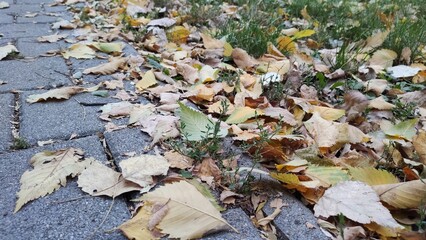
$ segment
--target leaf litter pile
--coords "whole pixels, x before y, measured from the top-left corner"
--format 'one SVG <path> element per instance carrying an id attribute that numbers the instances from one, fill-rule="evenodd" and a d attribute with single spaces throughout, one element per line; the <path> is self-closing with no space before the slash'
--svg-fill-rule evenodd
<path id="1" fill-rule="evenodd" d="M 72 29 L 72 34 L 55 34 L 38 38 L 39 42 L 56 42 L 62 40 L 72 44 L 69 48 L 49 55 L 60 54 L 66 59 L 109 59 L 106 63 L 74 73 L 73 80 L 80 86 L 87 75 L 112 75 L 113 79 L 92 87 L 75 86 L 56 89 L 28 97 L 27 102 L 35 104 L 57 99 L 67 100 L 76 94 L 88 92 L 98 97 L 111 97 L 120 100 L 100 107 L 100 116 L 108 132 L 128 127 L 148 134 L 153 140 L 145 150 L 151 152 L 139 156 L 127 152 L 129 158 L 118 163 L 121 173 L 92 158 L 86 158 L 80 149 L 69 148 L 54 152 L 42 152 L 33 156 L 30 162 L 33 168 L 23 174 L 15 212 L 28 202 L 50 193 L 65 185 L 68 176 L 78 177 L 78 186 L 89 195 L 115 197 L 134 190 L 140 192 L 132 218 L 118 227 L 129 239 L 148 239 L 164 237 L 187 239 L 197 238 L 214 231 L 237 230 L 220 215 L 225 208 L 250 203 L 245 209 L 265 238 L 274 239 L 276 232 L 271 222 L 286 205 L 277 195 L 271 196 L 253 185 L 253 174 L 268 175 L 279 182 L 312 208 L 324 233 L 331 237 L 343 239 L 382 238 L 424 239 L 426 207 L 426 102 L 424 86 L 426 79 L 426 51 L 424 43 L 417 41 L 417 45 L 394 41 L 401 21 L 416 23 L 416 7 L 410 4 L 412 18 L 399 21 L 398 12 L 374 11 L 380 25 L 358 39 L 334 38 L 325 34 L 343 23 L 323 24 L 309 5 L 302 6 L 295 16 L 290 16 L 292 5 L 277 1 L 279 8 L 267 9 L 252 1 L 160 1 L 136 0 L 97 1 L 62 0 L 54 4 L 65 4 L 76 13 L 72 21 L 61 20 L 53 24 L 52 29 Z M 254 24 L 244 21 L 252 7 L 259 7 L 255 15 L 262 17 L 270 10 L 277 21 Z M 0 59 L 19 50 L 11 45 L 0 48 Z M 124 55 L 124 41 L 137 48 L 138 55 Z M 261 210 L 268 199 L 275 212 L 266 217 Z M 365 3 L 352 3 L 351 11 L 367 11 Z M 355 23 L 349 13 L 346 26 L 362 26 L 363 22 Z M 127 125 L 115 125 L 114 120 L 128 118 Z M 149 99 L 150 103 L 137 103 L 139 95 Z M 210 190 L 218 193 L 220 204 Z"/>

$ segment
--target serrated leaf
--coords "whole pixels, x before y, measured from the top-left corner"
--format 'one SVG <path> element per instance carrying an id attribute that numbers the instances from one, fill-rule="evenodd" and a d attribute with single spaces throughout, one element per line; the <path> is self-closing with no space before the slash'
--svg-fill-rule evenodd
<path id="1" fill-rule="evenodd" d="M 142 188 L 138 185 L 132 182 L 123 179 L 122 175 L 112 169 L 97 161 L 95 161 L 84 170 L 82 172 L 78 178 L 77 182 L 79 187 L 85 192 L 93 196 L 103 196 L 116 197 L 122 194 L 127 192 L 141 190 Z"/>
<path id="2" fill-rule="evenodd" d="M 187 135 L 189 141 L 198 141 L 204 139 L 206 136 L 207 132 L 209 132 L 209 137 L 211 137 L 211 134 L 214 128 L 215 123 L 204 114 L 183 104 L 179 101 L 180 111 L 179 115 L 180 117 L 180 122 L 186 126 L 180 130 Z M 224 137 L 228 134 L 226 129 L 220 129 L 219 134 L 218 132 L 218 137 Z"/>
<path id="3" fill-rule="evenodd" d="M 46 101 L 50 99 L 69 99 L 71 96 L 85 91 L 86 89 L 82 87 L 62 87 L 64 88 L 54 89 L 41 94 L 36 94 L 28 96 L 26 100 L 29 103 L 33 103 L 42 101 Z"/>
<path id="4" fill-rule="evenodd" d="M 292 37 L 293 40 L 294 38 L 294 40 L 302 38 L 311 36 L 311 35 L 315 34 L 315 31 L 310 29 L 304 29 L 306 30 L 299 31 L 295 33 Z"/>
<path id="5" fill-rule="evenodd" d="M 380 200 L 375 191 L 369 186 L 364 183 L 355 181 L 345 181 L 347 182 L 340 183 L 326 190 L 323 196 L 319 199 L 318 203 L 314 206 L 315 216 L 327 218 L 331 216 L 335 216 L 342 214 L 352 220 L 363 224 L 367 224 L 373 222 L 385 227 L 396 228 L 403 228 L 393 218 L 388 209 L 385 208 L 380 202 Z"/>
<path id="6" fill-rule="evenodd" d="M 81 149 L 69 148 L 68 149 L 60 150 L 54 152 L 46 151 L 36 154 L 31 158 L 30 163 L 34 168 L 33 170 L 28 170 L 22 175 L 20 180 L 21 186 L 20 190 L 17 195 L 18 197 L 14 212 L 16 213 L 25 204 L 30 201 L 44 196 L 53 192 L 61 187 L 66 185 L 68 175 L 69 176 L 74 177 L 82 172 L 95 159 L 83 159 L 83 153 Z"/>
<path id="7" fill-rule="evenodd" d="M 154 74 L 153 70 L 150 70 L 146 72 L 142 78 L 142 80 L 138 81 L 136 84 L 136 88 L 140 91 L 142 91 L 156 84 L 157 84 L 156 78 Z"/>
<path id="8" fill-rule="evenodd" d="M 309 166 L 307 170 L 305 170 L 305 174 L 310 178 L 320 180 L 320 181 L 325 183 L 329 186 L 330 185 L 334 185 L 341 182 L 345 181 L 350 180 L 349 176 L 346 171 L 342 170 L 342 168 L 338 167 L 327 167 Z"/>
<path id="9" fill-rule="evenodd" d="M 242 123 L 249 119 L 254 117 L 257 115 L 262 115 L 262 114 L 261 110 L 254 109 L 249 107 L 237 107 L 228 118 L 226 121 L 226 123 L 231 124 L 235 124 Z"/>
<path id="10" fill-rule="evenodd" d="M 384 184 L 388 184 L 399 183 L 399 181 L 397 177 L 385 170 L 382 170 L 376 169 L 372 167 L 368 167 L 364 168 L 349 168 L 350 175 L 351 175 L 354 180 L 363 182 L 371 186 Z"/>
<path id="11" fill-rule="evenodd" d="M 205 197 L 209 200 L 212 205 L 219 211 L 223 211 L 226 210 L 226 209 L 222 207 L 217 203 L 216 198 L 211 192 L 206 184 L 201 183 L 198 181 L 194 179 L 190 179 L 192 180 L 186 180 L 190 183 Z"/>
<path id="12" fill-rule="evenodd" d="M 421 180 L 417 180 L 400 183 L 392 184 L 378 185 L 371 187 L 376 191 L 380 198 L 380 200 L 396 208 L 403 209 L 418 208 L 425 201 L 426 197 L 426 178 Z"/>
<path id="13" fill-rule="evenodd" d="M 168 211 L 164 218 L 158 223 L 157 228 L 161 230 L 162 233 L 169 234 L 169 238 L 193 239 L 202 237 L 205 234 L 221 230 L 232 229 L 238 232 L 222 218 L 220 212 L 211 204 L 209 200 L 202 195 L 193 185 L 185 181 L 171 183 L 158 188 L 154 191 L 143 195 L 141 199 L 148 202 L 167 205 Z"/>
<path id="14" fill-rule="evenodd" d="M 383 131 L 386 135 L 393 137 L 407 139 L 405 140 L 410 140 L 415 136 L 416 132 L 415 126 L 417 125 L 418 121 L 418 119 L 411 119 L 399 123 Z"/>

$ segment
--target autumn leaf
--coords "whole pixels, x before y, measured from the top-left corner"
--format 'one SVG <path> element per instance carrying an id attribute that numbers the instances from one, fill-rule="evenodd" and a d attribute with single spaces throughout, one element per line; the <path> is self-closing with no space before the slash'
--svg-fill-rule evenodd
<path id="1" fill-rule="evenodd" d="M 132 182 L 123 179 L 122 175 L 112 169 L 97 161 L 93 161 L 86 169 L 82 171 L 78 178 L 77 182 L 79 187 L 85 192 L 93 196 L 101 196 L 103 195 L 111 197 L 116 197 L 122 194 L 127 192 L 140 190 L 143 188 L 138 185 Z"/>
<path id="2" fill-rule="evenodd" d="M 305 175 L 313 179 L 315 179 L 325 183 L 325 187 L 329 187 L 330 185 L 334 185 L 338 183 L 350 180 L 349 176 L 346 171 L 342 170 L 342 168 L 338 167 L 330 167 L 314 166 L 310 166 L 305 170 Z"/>
<path id="3" fill-rule="evenodd" d="M 277 46 L 280 51 L 287 52 L 295 52 L 296 50 L 296 45 L 294 41 L 291 37 L 285 36 L 280 36 L 277 40 Z"/>
<path id="4" fill-rule="evenodd" d="M 86 69 L 82 72 L 85 74 L 99 74 L 106 75 L 111 74 L 115 72 L 126 63 L 128 59 L 126 58 L 119 57 L 117 58 L 112 58 L 110 62 Z"/>
<path id="5" fill-rule="evenodd" d="M 153 155 L 149 155 L 145 154 L 140 156 L 132 157 L 125 160 L 120 161 L 119 165 L 122 171 L 122 174 L 125 179 L 136 183 L 142 187 L 146 187 L 154 183 L 152 176 L 162 175 L 166 175 L 168 171 L 170 165 L 167 160 L 162 156 Z"/>
<path id="6" fill-rule="evenodd" d="M 293 40 L 294 38 L 294 40 L 302 38 L 311 36 L 311 35 L 315 34 L 315 31 L 310 29 L 304 29 L 306 30 L 299 31 L 295 33 L 292 37 Z"/>
<path id="7" fill-rule="evenodd" d="M 262 111 L 258 109 L 254 109 L 249 107 L 237 107 L 228 118 L 226 121 L 226 123 L 231 124 L 236 124 L 245 122 L 247 120 L 256 116 L 262 115 Z"/>
<path id="8" fill-rule="evenodd" d="M 22 175 L 20 180 L 21 186 L 20 190 L 17 195 L 18 197 L 14 212 L 16 213 L 23 205 L 32 200 L 42 197 L 55 191 L 61 187 L 59 186 L 65 186 L 69 176 L 74 177 L 79 174 L 95 160 L 91 158 L 87 159 L 83 159 L 83 150 L 72 148 L 67 148 L 69 149 L 59 150 L 54 152 L 46 151 L 36 154 L 31 158 L 30 163 L 34 168 L 33 170 L 28 170 Z"/>
<path id="9" fill-rule="evenodd" d="M 0 60 L 4 59 L 6 57 L 10 54 L 14 52 L 19 53 L 18 49 L 13 45 L 9 45 L 11 44 L 5 46 L 1 47 L 0 48 Z"/>
<path id="10" fill-rule="evenodd" d="M 142 80 L 138 81 L 136 84 L 136 88 L 140 91 L 142 91 L 156 84 L 158 84 L 157 83 L 153 70 L 150 70 L 146 72 L 142 78 Z"/>
<path id="11" fill-rule="evenodd" d="M 189 141 L 198 141 L 204 139 L 208 132 L 208 137 L 212 137 L 212 135 L 215 123 L 204 114 L 191 108 L 186 106 L 180 102 L 178 102 L 180 109 L 180 114 L 179 112 L 181 127 L 183 123 L 184 127 L 180 129 L 184 135 L 185 134 Z M 227 129 L 221 128 L 218 134 L 218 137 L 225 137 L 227 134 Z"/>
<path id="12" fill-rule="evenodd" d="M 124 45 L 123 43 L 119 42 L 110 43 L 98 42 L 92 42 L 94 43 L 90 43 L 89 46 L 93 46 L 94 47 L 98 50 L 107 53 L 121 53 L 123 49 Z"/>
<path id="13" fill-rule="evenodd" d="M 371 187 L 376 191 L 380 198 L 380 200 L 396 208 L 400 209 L 404 209 L 417 208 L 423 203 L 426 198 L 426 183 L 426 179 L 416 180 L 406 182 L 390 184 L 376 185 Z"/>
<path id="14" fill-rule="evenodd" d="M 363 182 L 371 186 L 384 184 L 388 184 L 399 183 L 399 180 L 392 174 L 385 170 L 381 169 L 376 169 L 372 167 L 367 167 L 363 168 L 349 168 L 349 169 L 350 174 L 354 180 Z"/>
<path id="15" fill-rule="evenodd" d="M 67 34 L 57 34 L 56 32 L 56 34 L 45 36 L 38 37 L 37 40 L 40 42 L 46 42 L 53 43 L 65 38 L 69 35 Z"/>
<path id="16" fill-rule="evenodd" d="M 370 67 L 374 68 L 376 71 L 380 71 L 387 68 L 392 66 L 393 60 L 397 59 L 397 53 L 391 50 L 387 49 L 380 49 L 374 53 L 369 61 Z"/>
<path id="17" fill-rule="evenodd" d="M 397 228 L 403 228 L 393 218 L 388 209 L 385 208 L 380 202 L 380 200 L 375 191 L 369 186 L 362 182 L 350 181 L 345 181 L 347 182 L 340 183 L 332 187 L 325 191 L 324 195 L 320 198 L 318 202 L 314 207 L 315 216 L 327 218 L 331 216 L 335 216 L 342 214 L 346 217 L 356 222 L 366 224 L 374 222 L 384 227 Z"/>
<path id="18" fill-rule="evenodd" d="M 167 36 L 170 41 L 179 44 L 186 43 L 190 33 L 190 31 L 186 28 L 182 26 L 175 26 L 173 27 L 167 31 Z"/>
<path id="19" fill-rule="evenodd" d="M 418 155 L 421 162 L 425 165 L 426 165 L 426 132 L 423 130 L 421 130 L 413 139 L 413 145 Z"/>
<path id="20" fill-rule="evenodd" d="M 55 89 L 48 91 L 44 93 L 40 94 L 29 95 L 26 100 L 29 103 L 33 103 L 42 101 L 46 101 L 50 99 L 56 99 L 60 100 L 61 99 L 68 99 L 73 95 L 86 91 L 86 88 L 80 87 L 62 87 L 64 88 Z"/>
<path id="21" fill-rule="evenodd" d="M 201 237 L 205 234 L 223 230 L 232 229 L 237 231 L 222 218 L 219 211 L 211 204 L 209 200 L 202 195 L 194 186 L 185 181 L 180 181 L 160 187 L 153 191 L 142 196 L 141 200 L 151 203 L 164 204 L 168 206 L 168 211 L 162 220 L 158 223 L 157 228 L 161 230 L 162 233 L 169 234 L 170 238 L 192 239 Z"/>
<path id="22" fill-rule="evenodd" d="M 94 58 L 96 53 L 93 49 L 89 47 L 85 44 L 80 43 L 76 43 L 76 44 L 71 45 L 67 51 L 62 52 L 62 54 L 65 59 L 70 59 L 68 58 L 73 57 L 79 59 L 90 59 Z"/>
<path id="23" fill-rule="evenodd" d="M 152 215 L 153 204 L 149 202 L 145 202 L 143 206 L 139 208 L 133 218 L 127 221 L 118 227 L 124 234 L 129 239 L 141 240 L 150 239 L 156 239 L 148 228 L 149 221 Z"/>
<path id="24" fill-rule="evenodd" d="M 384 133 L 389 136 L 398 138 L 402 138 L 408 140 L 410 140 L 415 136 L 416 132 L 415 126 L 417 125 L 418 121 L 418 119 L 411 119 L 399 123 L 387 129 L 383 130 Z"/>

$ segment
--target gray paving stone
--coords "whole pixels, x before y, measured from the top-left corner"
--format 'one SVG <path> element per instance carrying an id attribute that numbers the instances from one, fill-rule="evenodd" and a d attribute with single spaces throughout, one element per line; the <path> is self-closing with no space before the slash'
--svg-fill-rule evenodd
<path id="1" fill-rule="evenodd" d="M 41 12 L 42 10 L 42 8 L 40 4 L 10 4 L 10 7 L 1 10 L 1 13 L 8 14 L 12 14 L 16 16 L 23 16 L 27 14 L 28 13 Z"/>
<path id="2" fill-rule="evenodd" d="M 17 4 L 50 4 L 54 1 L 50 0 L 17 0 Z"/>
<path id="3" fill-rule="evenodd" d="M 227 231 L 224 231 L 209 235 L 201 239 L 204 240 L 228 240 L 243 239 L 258 240 L 262 239 L 258 231 L 254 226 L 249 218 L 241 208 L 235 208 L 233 209 L 229 209 L 222 213 L 223 218 L 235 228 L 240 232 L 238 233 L 231 230 Z"/>
<path id="4" fill-rule="evenodd" d="M 25 90 L 34 89 L 40 87 L 55 87 L 65 85 L 70 85 L 71 83 L 70 79 L 63 74 L 68 74 L 68 70 L 64 60 L 60 57 L 47 57 L 45 58 L 39 58 L 35 60 L 28 61 L 16 60 L 0 61 L 0 78 L 9 83 L 0 86 L 0 93 L 4 92 L 8 92 L 14 89 L 17 90 Z"/>
<path id="5" fill-rule="evenodd" d="M 99 118 L 99 106 L 84 106 L 79 104 L 79 102 L 93 102 L 94 97 L 90 93 L 80 94 L 68 100 L 60 101 L 52 101 L 29 104 L 24 101 L 29 95 L 42 93 L 46 91 L 30 91 L 22 94 L 20 100 L 22 104 L 20 118 L 22 119 L 20 127 L 20 135 L 31 144 L 33 144 L 40 140 L 59 139 L 68 140 L 73 133 L 78 134 L 80 136 L 85 136 L 92 135 L 104 131 L 104 123 Z M 105 99 L 100 100 L 105 102 Z"/>
<path id="6" fill-rule="evenodd" d="M 111 132 L 105 132 L 104 135 L 107 143 L 112 154 L 114 159 L 118 162 L 129 157 L 122 155 L 125 153 L 134 152 L 138 155 L 145 153 L 144 149 L 149 146 L 152 140 L 150 136 L 143 132 L 138 128 L 128 128 L 120 130 Z"/>
<path id="7" fill-rule="evenodd" d="M 1 0 L 6 2 L 8 3 L 11 4 L 15 3 L 14 2 L 14 0 Z M 0 11 L 1 11 L 1 10 L 0 9 Z"/>
<path id="8" fill-rule="evenodd" d="M 273 222 L 277 229 L 285 235 L 286 239 L 293 240 L 297 240 L 301 239 L 308 240 L 325 240 L 330 239 L 324 235 L 318 226 L 317 221 L 312 212 L 301 202 L 292 195 L 285 190 L 278 182 L 269 180 L 264 180 L 263 184 L 266 184 L 267 188 L 269 192 L 275 190 L 279 192 L 283 193 L 282 198 L 284 202 L 288 204 L 288 206 L 284 206 L 281 212 L 273 221 Z M 263 209 L 266 214 L 271 214 L 275 210 L 270 207 L 268 202 Z M 306 225 L 308 223 L 313 225 L 316 227 L 311 229 Z"/>
<path id="9" fill-rule="evenodd" d="M 46 239 L 88 239 L 100 224 L 112 204 L 114 204 L 105 222 L 93 237 L 92 239 L 126 239 L 117 231 L 110 233 L 107 231 L 119 225 L 130 217 L 125 202 L 122 198 L 118 198 L 113 201 L 109 198 L 97 197 L 92 197 L 81 191 L 73 179 L 65 186 L 53 193 L 28 203 L 17 213 L 13 214 L 16 198 L 16 194 L 19 190 L 20 186 L 19 181 L 22 174 L 27 170 L 32 169 L 27 162 L 33 155 L 46 149 L 55 150 L 70 147 L 74 147 L 84 149 L 86 157 L 94 157 L 99 160 L 104 161 L 106 160 L 104 153 L 98 138 L 93 136 L 76 140 L 64 142 L 40 148 L 36 148 L 3 154 L 0 155 L 2 166 L 0 169 L 0 178 L 2 182 L 2 194 L 0 194 L 0 212 L 2 216 L 0 219 L 0 225 L 1 239 L 31 240 Z"/>
<path id="10" fill-rule="evenodd" d="M 10 146 L 13 138 L 12 137 L 12 133 L 11 129 L 12 125 L 11 122 L 13 119 L 14 94 L 0 94 L 0 152 L 7 150 Z"/>
<path id="11" fill-rule="evenodd" d="M 1 10 L 0 12 L 0 24 L 12 24 L 14 20 L 13 16 L 11 15 L 2 14 Z"/>
<path id="12" fill-rule="evenodd" d="M 21 38 L 17 40 L 17 47 L 20 52 L 21 55 L 25 57 L 36 57 L 40 55 L 44 54 L 48 51 L 55 50 L 59 50 L 61 46 L 57 43 L 42 43 L 38 42 L 35 38 Z"/>
<path id="13" fill-rule="evenodd" d="M 37 23 L 39 24 L 30 23 L 26 23 L 28 24 L 5 24 L 1 26 L 1 31 L 5 38 L 9 38 L 30 37 L 35 37 L 52 34 L 52 30 L 50 28 L 49 24 Z"/>
<path id="14" fill-rule="evenodd" d="M 11 44 L 13 41 L 13 39 L 7 38 L 1 38 L 0 41 L 0 46 L 4 46 L 8 44 Z M 1 34 L 1 29 L 0 32 Z"/>
<path id="15" fill-rule="evenodd" d="M 45 6 L 44 4 L 44 8 L 45 12 L 66 12 L 67 10 L 67 6 L 60 5 L 58 6 L 50 6 L 50 4 L 46 4 Z"/>

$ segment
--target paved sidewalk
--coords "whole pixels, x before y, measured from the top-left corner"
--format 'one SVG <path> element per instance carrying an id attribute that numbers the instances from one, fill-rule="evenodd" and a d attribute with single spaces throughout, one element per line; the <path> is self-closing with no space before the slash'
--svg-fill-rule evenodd
<path id="1" fill-rule="evenodd" d="M 80 94 L 67 101 L 53 101 L 36 104 L 29 104 L 25 101 L 28 96 L 58 87 L 75 85 L 71 76 L 77 72 L 105 61 L 100 59 L 86 60 L 71 59 L 67 61 L 60 56 L 48 57 L 39 56 L 49 51 L 67 47 L 66 42 L 50 43 L 38 43 L 37 37 L 56 33 L 51 28 L 53 22 L 57 21 L 58 17 L 71 20 L 73 16 L 64 6 L 50 7 L 50 0 L 6 0 L 11 6 L 0 11 L 0 47 L 12 42 L 17 47 L 22 58 L 0 61 L 0 80 L 7 84 L 0 84 L 0 158 L 2 162 L 0 166 L 0 177 L 2 184 L 0 198 L 0 227 L 1 239 L 84 239 L 92 237 L 96 239 L 126 239 L 122 234 L 113 229 L 130 218 L 129 208 L 130 203 L 126 197 L 114 199 L 99 197 L 91 197 L 79 189 L 75 181 L 71 181 L 68 185 L 49 195 L 27 203 L 17 214 L 13 213 L 21 175 L 30 168 L 28 161 L 33 155 L 46 149 L 55 150 L 67 147 L 81 148 L 87 157 L 93 157 L 103 162 L 112 161 L 116 164 L 124 158 L 123 153 L 135 152 L 143 155 L 143 150 L 151 141 L 150 137 L 134 127 L 106 133 L 104 124 L 99 117 L 99 103 L 119 102 L 117 99 L 96 97 L 89 93 Z M 273 221 L 283 239 L 327 239 L 320 231 L 312 214 L 305 206 L 289 194 L 285 193 L 284 199 L 290 205 Z M 250 219 L 242 209 L 237 207 L 226 211 L 223 215 L 241 233 L 224 232 L 208 236 L 204 239 L 261 239 L 259 231 L 253 226 Z M 16 150 L 12 148 L 14 140 L 13 131 L 30 145 L 28 149 Z M 106 79 L 111 81 L 112 77 L 85 76 L 83 86 L 91 86 Z M 136 50 L 128 44 L 125 49 L 126 56 L 138 54 Z M 38 141 L 54 140 L 54 144 L 38 147 Z M 29 18 L 25 16 L 30 13 L 37 13 L 37 17 Z M 317 227 L 310 229 L 304 224 L 308 222 Z M 140 97 L 136 102 L 147 102 L 146 98 Z M 97 106 L 82 105 L 81 103 L 96 103 Z M 64 32 L 71 34 L 73 30 L 60 30 Z M 54 13 L 59 16 L 53 16 L 49 13 Z M 112 90 L 111 97 L 115 94 Z"/>

